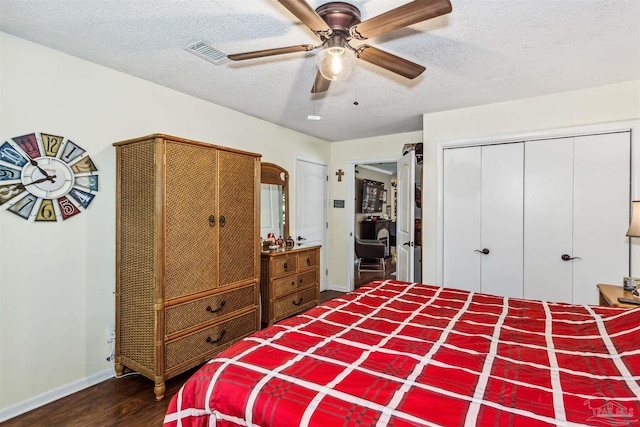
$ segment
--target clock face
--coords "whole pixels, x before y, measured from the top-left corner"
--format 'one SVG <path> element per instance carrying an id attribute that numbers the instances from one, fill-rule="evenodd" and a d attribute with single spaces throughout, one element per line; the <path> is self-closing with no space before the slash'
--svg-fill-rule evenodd
<path id="1" fill-rule="evenodd" d="M 0 206 L 24 219 L 39 222 L 50 222 L 63 221 L 80 213 L 87 208 L 93 200 L 98 189 L 98 171 L 93 161 L 79 145 L 61 136 L 42 133 L 34 133 L 9 139 L 0 145 Z"/>

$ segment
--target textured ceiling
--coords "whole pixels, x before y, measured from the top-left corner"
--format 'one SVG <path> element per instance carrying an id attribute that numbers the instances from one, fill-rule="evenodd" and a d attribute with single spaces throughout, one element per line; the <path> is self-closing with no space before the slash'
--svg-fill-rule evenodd
<path id="1" fill-rule="evenodd" d="M 328 141 L 335 141 L 422 130 L 421 114 L 640 79 L 640 0 L 451 0 L 453 13 L 371 39 L 367 43 L 427 67 L 425 73 L 411 81 L 359 60 L 355 74 L 347 81 L 332 83 L 327 93 L 313 96 L 310 91 L 315 75 L 313 56 L 317 51 L 215 65 L 185 51 L 184 47 L 201 39 L 228 54 L 301 44 L 317 44 L 318 38 L 275 0 L 0 0 L 0 30 L 87 60 Z M 408 0 L 351 0 L 365 20 L 403 4 Z M 321 121 L 308 121 L 307 114 L 322 115 Z M 327 1 L 308 0 L 314 9 Z"/>

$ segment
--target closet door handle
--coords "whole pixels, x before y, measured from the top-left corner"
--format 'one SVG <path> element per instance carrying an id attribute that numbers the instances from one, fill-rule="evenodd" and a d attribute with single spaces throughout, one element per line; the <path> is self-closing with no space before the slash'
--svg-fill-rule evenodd
<path id="1" fill-rule="evenodd" d="M 224 227 L 226 223 L 226 219 L 225 216 L 220 216 L 219 219 L 219 223 L 221 227 Z"/>
<path id="2" fill-rule="evenodd" d="M 215 217 L 214 215 L 210 215 L 208 219 L 209 224 L 211 227 L 215 226 Z"/>
<path id="3" fill-rule="evenodd" d="M 570 261 L 576 259 L 583 259 L 580 257 L 573 257 L 567 254 L 563 254 L 561 257 L 562 260 L 565 261 Z"/>
<path id="4" fill-rule="evenodd" d="M 484 248 L 481 250 L 474 250 L 474 252 L 482 253 L 482 254 L 486 255 L 490 253 L 490 250 L 488 248 Z"/>

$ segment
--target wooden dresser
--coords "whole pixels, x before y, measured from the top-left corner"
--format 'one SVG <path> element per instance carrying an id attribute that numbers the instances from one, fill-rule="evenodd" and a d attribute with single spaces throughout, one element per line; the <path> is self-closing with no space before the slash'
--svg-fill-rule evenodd
<path id="1" fill-rule="evenodd" d="M 259 155 L 165 135 L 157 134 L 116 143 L 117 192 L 116 209 L 116 337 L 115 370 L 120 376 L 126 367 L 154 380 L 156 400 L 163 399 L 166 380 L 206 361 L 238 340 L 254 332 L 260 327 L 259 310 L 259 249 L 256 244 L 259 239 Z"/>
<path id="2" fill-rule="evenodd" d="M 291 249 L 279 252 L 261 252 L 261 274 L 260 283 L 262 303 L 262 322 L 271 325 L 278 321 L 316 306 L 319 302 L 319 284 L 320 246 Z"/>
<path id="3" fill-rule="evenodd" d="M 627 308 L 636 308 L 640 307 L 638 304 L 632 304 L 618 301 L 618 297 L 626 298 L 632 301 L 636 301 L 640 304 L 640 300 L 633 297 L 631 291 L 625 290 L 622 285 L 601 284 L 597 284 L 599 295 L 599 305 L 603 306 L 607 306 Z"/>

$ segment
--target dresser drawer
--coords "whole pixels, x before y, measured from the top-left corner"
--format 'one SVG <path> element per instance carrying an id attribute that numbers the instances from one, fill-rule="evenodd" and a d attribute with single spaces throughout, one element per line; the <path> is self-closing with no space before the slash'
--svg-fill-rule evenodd
<path id="1" fill-rule="evenodd" d="M 317 270 L 312 270 L 307 272 L 289 276 L 281 279 L 273 280 L 273 289 L 274 297 L 277 298 L 281 296 L 316 283 L 318 282 Z"/>
<path id="2" fill-rule="evenodd" d="M 273 259 L 273 270 L 271 273 L 272 277 L 278 277 L 295 272 L 298 267 L 298 258 L 294 253 L 293 255 L 283 256 L 279 256 Z"/>
<path id="3" fill-rule="evenodd" d="M 166 368 L 167 370 L 195 359 L 201 358 L 211 352 L 210 356 L 226 348 L 228 344 L 246 336 L 256 331 L 256 312 L 252 311 L 243 315 L 193 333 L 175 340 L 171 341 L 166 344 Z"/>
<path id="4" fill-rule="evenodd" d="M 319 262 L 318 252 L 316 249 L 311 251 L 303 252 L 298 254 L 298 269 L 302 270 L 305 269 L 318 266 Z"/>
<path id="5" fill-rule="evenodd" d="M 166 326 L 165 331 L 166 336 L 176 333 L 229 314 L 248 306 L 257 304 L 256 297 L 255 285 L 250 285 L 245 287 L 209 296 L 166 308 L 165 315 Z"/>
<path id="6" fill-rule="evenodd" d="M 314 286 L 307 289 L 288 296 L 283 297 L 275 301 L 274 306 L 275 315 L 274 316 L 277 321 L 281 319 L 315 306 L 318 302 L 316 298 L 317 292 L 317 287 Z"/>

